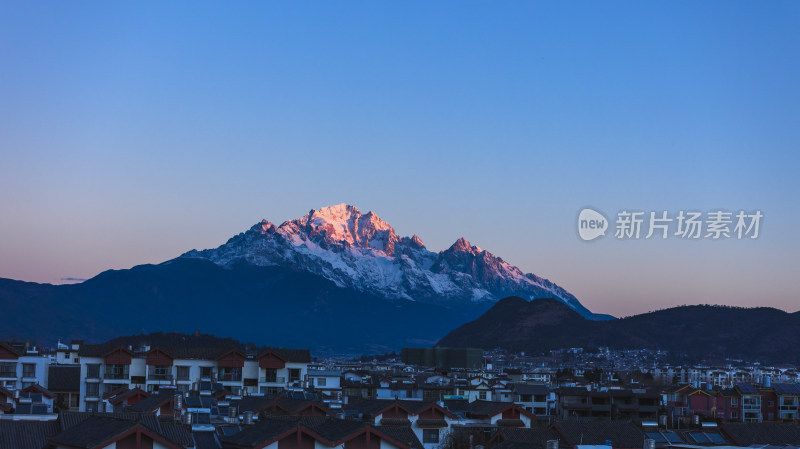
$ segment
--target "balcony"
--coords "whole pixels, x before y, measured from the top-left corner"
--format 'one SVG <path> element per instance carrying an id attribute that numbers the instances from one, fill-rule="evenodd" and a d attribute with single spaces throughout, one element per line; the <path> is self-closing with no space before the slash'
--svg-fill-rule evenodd
<path id="1" fill-rule="evenodd" d="M 123 371 L 125 372 L 106 372 L 104 376 L 104 380 L 129 380 L 130 376 L 128 371 Z"/>
<path id="2" fill-rule="evenodd" d="M 88 401 L 98 401 L 100 397 L 99 391 L 87 391 L 85 395 L 85 400 Z"/>
<path id="3" fill-rule="evenodd" d="M 218 379 L 218 381 L 223 382 L 241 382 L 242 380 L 242 374 L 240 373 L 220 373 Z"/>
<path id="4" fill-rule="evenodd" d="M 149 382 L 171 382 L 173 378 L 173 375 L 169 373 L 148 373 L 147 380 Z"/>
<path id="5" fill-rule="evenodd" d="M 17 377 L 16 371 L 0 371 L 0 378 L 9 379 L 16 379 Z"/>
<path id="6" fill-rule="evenodd" d="M 262 383 L 275 383 L 284 384 L 286 383 L 286 379 L 285 377 L 275 376 L 270 376 L 266 377 L 260 377 L 259 382 Z"/>

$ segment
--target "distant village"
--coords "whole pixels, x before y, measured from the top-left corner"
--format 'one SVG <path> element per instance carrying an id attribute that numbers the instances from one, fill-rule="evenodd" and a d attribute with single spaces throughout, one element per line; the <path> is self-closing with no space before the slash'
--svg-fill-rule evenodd
<path id="1" fill-rule="evenodd" d="M 775 449 L 800 447 L 799 409 L 800 391 L 797 368 L 730 360 L 719 363 L 676 366 L 666 363 L 666 354 L 655 351 L 615 351 L 603 348 L 590 354 L 577 347 L 539 355 L 459 348 L 408 348 L 396 355 L 316 358 L 308 349 L 264 348 L 253 352 L 239 347 L 211 347 L 90 344 L 74 341 L 46 351 L 24 343 L 0 342 L 0 449 L 149 448 L 192 449 L 222 448 L 319 449 L 575 449 L 742 447 Z"/>

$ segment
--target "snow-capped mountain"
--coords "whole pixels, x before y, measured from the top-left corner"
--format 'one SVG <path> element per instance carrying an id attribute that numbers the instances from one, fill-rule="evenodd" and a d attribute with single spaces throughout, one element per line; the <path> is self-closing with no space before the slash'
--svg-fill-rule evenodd
<path id="1" fill-rule="evenodd" d="M 224 267 L 245 263 L 261 266 L 282 266 L 321 275 L 341 287 L 346 287 L 394 300 L 412 300 L 448 306 L 473 305 L 488 307 L 501 298 L 514 295 L 530 299 L 554 297 L 589 319 L 604 319 L 608 316 L 592 314 L 571 294 L 554 283 L 533 274 L 528 274 L 460 237 L 450 248 L 437 253 L 428 250 L 418 236 L 399 237 L 391 226 L 372 212 L 363 214 L 354 206 L 341 204 L 311 211 L 301 218 L 284 222 L 279 227 L 265 219 L 215 249 L 189 251 L 180 257 L 207 259 Z"/>

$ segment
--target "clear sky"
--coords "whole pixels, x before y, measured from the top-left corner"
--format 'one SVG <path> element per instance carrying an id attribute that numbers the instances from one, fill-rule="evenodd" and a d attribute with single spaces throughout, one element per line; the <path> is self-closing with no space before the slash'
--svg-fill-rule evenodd
<path id="1" fill-rule="evenodd" d="M 800 310 L 800 208 L 800 3 L 736 1 L 602 2 L 348 2 L 44 2 L 4 1 L 0 3 L 0 277 L 42 282 L 91 277 L 104 270 L 165 261 L 193 248 L 213 248 L 263 218 L 278 222 L 304 215 L 309 209 L 345 202 L 377 213 L 403 235 L 418 234 L 432 251 L 445 249 L 461 236 L 520 267 L 563 285 L 593 311 L 625 315 L 691 302 L 773 306 L 792 311 Z M 617 240 L 610 235 L 588 243 L 577 238 L 577 213 L 588 205 L 613 217 L 619 210 L 762 210 L 761 236 L 754 240 Z"/>

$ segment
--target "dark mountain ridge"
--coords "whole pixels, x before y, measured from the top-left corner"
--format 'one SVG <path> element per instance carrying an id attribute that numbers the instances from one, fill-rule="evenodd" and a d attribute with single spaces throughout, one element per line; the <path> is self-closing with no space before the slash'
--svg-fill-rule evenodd
<path id="1" fill-rule="evenodd" d="M 616 349 L 641 349 L 667 350 L 674 355 L 684 355 L 690 360 L 700 360 L 706 358 L 734 358 L 771 363 L 800 363 L 800 312 L 791 313 L 768 307 L 747 308 L 707 305 L 680 306 L 609 321 L 593 321 L 585 319 L 558 301 L 551 299 L 526 300 L 510 296 L 499 301 L 478 319 L 455 329 L 438 342 L 438 346 L 476 347 L 488 349 L 497 348 L 534 353 L 569 347 L 593 348 L 607 346 Z"/>
<path id="2" fill-rule="evenodd" d="M 7 321 L 0 332 L 2 338 L 34 339 L 52 346 L 57 340 L 84 339 L 87 343 L 104 341 L 122 335 L 164 331 L 212 333 L 264 345 L 315 349 L 315 354 L 335 353 L 381 353 L 406 346 L 432 345 L 442 334 L 444 329 L 454 327 L 466 320 L 465 316 L 439 306 L 408 301 L 397 303 L 359 291 L 340 287 L 321 276 L 280 267 L 261 267 L 245 264 L 224 268 L 204 259 L 180 258 L 157 265 L 141 265 L 128 270 L 110 270 L 80 284 L 58 286 L 0 279 L 0 306 L 8 315 L 17 319 Z M 408 323 L 414 323 L 412 332 Z"/>

